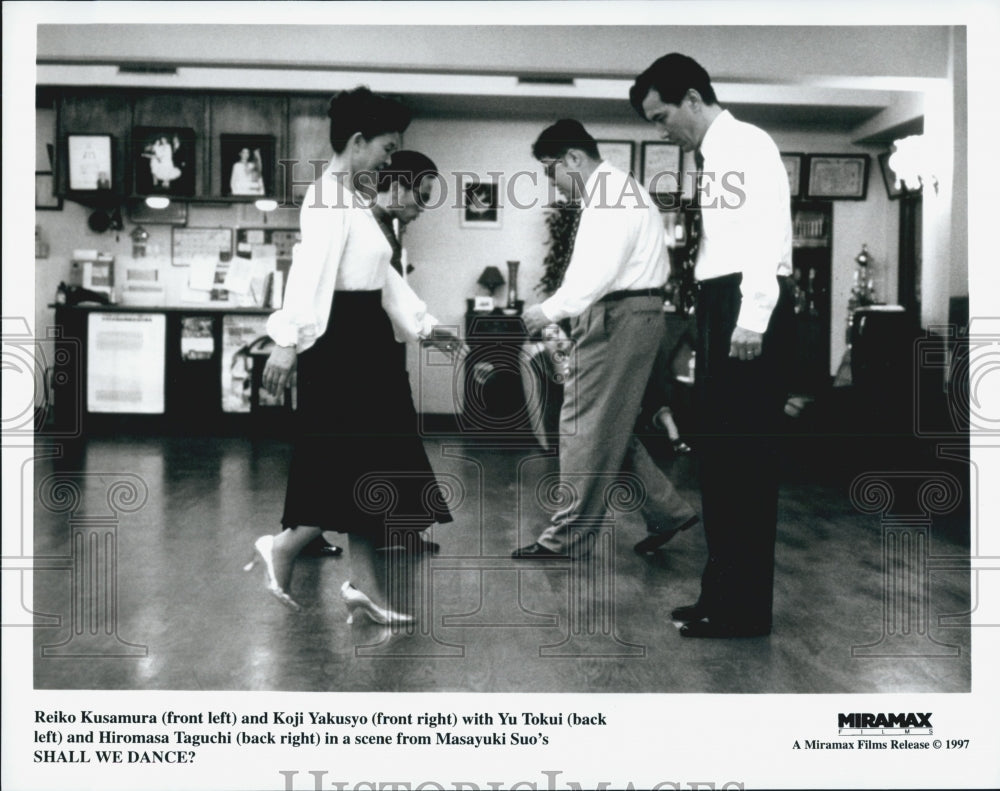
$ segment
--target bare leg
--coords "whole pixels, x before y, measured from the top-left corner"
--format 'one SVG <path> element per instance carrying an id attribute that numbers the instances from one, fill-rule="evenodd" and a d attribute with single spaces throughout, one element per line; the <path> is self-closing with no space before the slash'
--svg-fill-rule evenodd
<path id="1" fill-rule="evenodd" d="M 285 528 L 278 536 L 265 535 L 258 538 L 254 545 L 255 557 L 243 568 L 247 571 L 251 570 L 259 559 L 263 561 L 267 575 L 267 590 L 293 611 L 302 608 L 288 593 L 294 561 L 300 550 L 321 532 L 319 528 L 307 527 Z"/>
<path id="2" fill-rule="evenodd" d="M 314 527 L 299 526 L 294 528 L 286 528 L 281 533 L 274 537 L 272 547 L 272 557 L 274 568 L 275 580 L 282 589 L 287 591 L 289 587 L 295 558 L 306 545 L 322 532 L 320 528 Z"/>
<path id="3" fill-rule="evenodd" d="M 341 593 L 349 612 L 348 622 L 353 622 L 356 613 L 362 613 L 375 622 L 384 625 L 409 623 L 413 621 L 413 617 L 376 604 L 368 594 L 379 600 L 385 600 L 385 586 L 379 579 L 384 577 L 379 568 L 385 561 L 377 555 L 374 543 L 370 539 L 350 534 L 348 540 L 352 579 L 342 585 Z"/>
<path id="4" fill-rule="evenodd" d="M 664 406 L 660 408 L 654 416 L 652 420 L 654 424 L 663 428 L 667 431 L 669 439 L 672 441 L 679 439 L 679 432 L 675 422 L 674 423 L 672 412 L 669 407 Z"/>

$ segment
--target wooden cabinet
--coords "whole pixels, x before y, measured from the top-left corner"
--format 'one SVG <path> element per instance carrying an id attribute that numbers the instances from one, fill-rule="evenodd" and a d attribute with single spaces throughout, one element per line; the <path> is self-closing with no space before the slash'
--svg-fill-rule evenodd
<path id="1" fill-rule="evenodd" d="M 56 93 L 57 129 L 56 194 L 87 204 L 115 203 L 143 192 L 136 189 L 137 167 L 143 167 L 134 132 L 139 127 L 159 129 L 190 129 L 193 133 L 194 184 L 189 194 L 172 194 L 178 201 L 235 203 L 255 200 L 259 195 L 232 195 L 227 188 L 233 164 L 225 161 L 220 143 L 222 135 L 263 136 L 274 140 L 267 166 L 273 183 L 266 186 L 266 196 L 284 202 L 289 194 L 299 199 L 317 176 L 311 161 L 319 162 L 320 172 L 332 153 L 329 142 L 328 97 L 323 95 L 293 95 L 233 92 L 210 94 L 187 91 L 151 91 L 65 88 Z M 67 134 L 110 134 L 113 139 L 113 172 L 111 189 L 101 195 L 73 192 L 69 189 Z M 287 171 L 280 160 L 293 160 L 297 166 Z"/>
<path id="2" fill-rule="evenodd" d="M 252 308 L 217 309 L 55 305 L 58 334 L 53 375 L 54 429 L 70 437 L 131 431 L 195 436 L 239 434 L 264 431 L 287 435 L 292 415 L 290 393 L 273 405 L 259 395 L 259 371 L 270 343 L 261 329 L 269 310 Z"/>
<path id="3" fill-rule="evenodd" d="M 523 360 L 523 347 L 527 334 L 520 315 L 508 315 L 499 309 L 486 313 L 471 311 L 466 313 L 466 343 L 470 351 L 465 363 L 464 402 L 460 423 L 462 430 L 468 432 L 489 432 L 499 434 L 531 434 L 524 394 L 521 368 Z M 491 369 L 487 375 L 477 378 L 477 364 L 488 364 Z"/>
<path id="4" fill-rule="evenodd" d="M 288 115 L 288 144 L 287 157 L 291 162 L 287 169 L 278 168 L 280 196 L 291 195 L 296 202 L 300 201 L 309 185 L 316 180 L 333 153 L 329 140 L 330 123 L 327 113 L 330 98 L 318 96 L 293 96 L 289 98 Z"/>
<path id="5" fill-rule="evenodd" d="M 832 278 L 832 204 L 828 202 L 795 202 L 792 207 L 793 233 L 793 276 L 796 286 L 796 327 L 795 358 L 792 373 L 792 389 L 795 394 L 815 395 L 826 390 L 830 382 L 831 299 L 830 293 Z"/>
<path id="6" fill-rule="evenodd" d="M 194 172 L 193 197 L 197 198 L 211 195 L 210 186 L 210 173 L 211 163 L 208 155 L 211 145 L 210 125 L 208 121 L 209 97 L 200 94 L 178 93 L 136 94 L 133 112 L 133 129 L 139 127 L 192 129 L 194 134 Z M 133 179 L 126 185 L 128 194 L 136 193 L 135 171 L 141 152 L 137 151 L 138 141 L 132 140 L 130 155 Z"/>
<path id="7" fill-rule="evenodd" d="M 283 157 L 287 149 L 288 101 L 284 96 L 268 95 L 221 94 L 212 96 L 210 100 L 210 112 L 206 150 L 210 167 L 206 170 L 210 175 L 207 194 L 214 196 L 226 195 L 233 200 L 239 200 L 234 196 L 228 196 L 226 186 L 233 163 L 225 160 L 220 145 L 221 135 L 234 135 L 250 138 L 263 135 L 273 137 L 273 147 L 263 155 L 272 161 L 265 163 L 265 194 L 269 197 L 277 197 L 281 194 L 275 187 L 276 160 Z M 250 197 L 243 200 L 254 200 Z"/>

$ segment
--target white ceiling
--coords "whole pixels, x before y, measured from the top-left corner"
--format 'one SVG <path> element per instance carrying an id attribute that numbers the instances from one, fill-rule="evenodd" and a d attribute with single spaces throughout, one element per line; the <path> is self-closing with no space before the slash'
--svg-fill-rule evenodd
<path id="1" fill-rule="evenodd" d="M 294 91 L 328 93 L 363 82 L 374 89 L 403 96 L 419 115 L 428 117 L 553 119 L 568 116 L 619 123 L 640 123 L 626 100 L 632 76 L 678 41 L 708 67 L 721 102 L 740 117 L 768 128 L 820 130 L 847 135 L 855 143 L 881 143 L 922 129 L 924 91 L 947 79 L 950 27 L 815 27 L 401 26 L 108 25 L 43 25 L 38 27 L 38 85 L 105 85 L 125 87 Z"/>

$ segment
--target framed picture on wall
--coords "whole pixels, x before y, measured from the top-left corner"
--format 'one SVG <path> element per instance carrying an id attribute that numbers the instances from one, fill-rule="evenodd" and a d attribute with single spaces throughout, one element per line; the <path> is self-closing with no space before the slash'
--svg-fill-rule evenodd
<path id="1" fill-rule="evenodd" d="M 669 143 L 656 141 L 644 141 L 642 145 L 640 181 L 652 195 L 676 193 L 681 193 L 681 183 L 682 151 L 680 146 Z"/>
<path id="2" fill-rule="evenodd" d="M 194 130 L 190 128 L 162 127 L 136 127 L 133 131 L 133 165 L 135 176 L 135 192 L 139 195 L 152 195 L 193 196 L 195 192 L 195 148 L 196 138 Z"/>
<path id="3" fill-rule="evenodd" d="M 113 139 L 111 135 L 101 134 L 77 134 L 69 133 L 67 137 L 68 187 L 71 192 L 95 192 L 112 190 Z"/>
<path id="4" fill-rule="evenodd" d="M 63 199 L 55 194 L 54 189 L 54 174 L 51 172 L 35 172 L 35 210 L 53 210 L 57 211 L 63 209 Z"/>
<path id="5" fill-rule="evenodd" d="M 461 226 L 471 228 L 499 228 L 501 224 L 501 213 L 499 184 L 494 180 L 481 179 L 477 177 L 465 177 L 462 184 L 461 203 Z"/>
<path id="6" fill-rule="evenodd" d="M 615 167 L 627 173 L 634 173 L 634 156 L 635 146 L 634 142 L 618 140 L 596 140 L 601 157 Z"/>
<path id="7" fill-rule="evenodd" d="M 808 156 L 807 199 L 831 199 L 862 200 L 866 198 L 868 176 L 869 158 L 867 154 L 854 155 L 832 154 L 817 154 Z"/>
<path id="8" fill-rule="evenodd" d="M 226 196 L 245 196 L 260 197 L 276 194 L 274 178 L 275 164 L 275 137 L 270 135 L 232 134 L 222 134 L 220 138 L 221 176 L 221 195 Z"/>
<path id="9" fill-rule="evenodd" d="M 781 158 L 786 170 L 788 178 L 790 197 L 794 199 L 800 197 L 802 193 L 802 178 L 803 170 L 802 166 L 804 155 L 800 153 L 781 153 Z"/>

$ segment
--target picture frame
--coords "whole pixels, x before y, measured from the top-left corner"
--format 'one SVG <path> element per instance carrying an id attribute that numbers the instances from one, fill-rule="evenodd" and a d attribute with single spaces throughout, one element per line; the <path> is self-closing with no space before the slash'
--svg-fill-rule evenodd
<path id="1" fill-rule="evenodd" d="M 135 194 L 143 196 L 158 195 L 189 197 L 195 195 L 196 161 L 196 136 L 193 128 L 140 126 L 133 129 L 132 154 Z"/>
<path id="2" fill-rule="evenodd" d="M 643 141 L 641 151 L 641 166 L 640 181 L 651 195 L 678 193 L 682 192 L 681 176 L 682 170 L 682 149 L 679 145 L 658 141 Z"/>
<path id="3" fill-rule="evenodd" d="M 41 210 L 60 211 L 63 207 L 63 198 L 55 194 L 55 190 L 54 173 L 47 171 L 35 171 L 35 210 Z"/>
<path id="4" fill-rule="evenodd" d="M 634 174 L 635 160 L 635 143 L 627 140 L 596 140 L 601 157 L 615 167 L 629 174 Z"/>
<path id="5" fill-rule="evenodd" d="M 111 191 L 113 183 L 113 137 L 109 134 L 90 134 L 68 133 L 67 138 L 67 187 L 70 192 L 79 193 L 96 193 Z"/>
<path id="6" fill-rule="evenodd" d="M 908 189 L 905 182 L 901 180 L 899 188 L 896 185 L 896 176 L 889 164 L 889 159 L 892 155 L 892 151 L 886 151 L 878 155 L 877 159 L 879 163 L 888 198 L 892 200 L 898 199 L 904 195 L 911 194 L 915 194 L 919 190 L 912 190 Z"/>
<path id="7" fill-rule="evenodd" d="M 501 224 L 500 190 L 498 182 L 493 179 L 484 179 L 466 176 L 462 182 L 460 222 L 462 227 L 484 229 L 499 228 Z"/>
<path id="8" fill-rule="evenodd" d="M 244 134 L 227 133 L 220 135 L 219 153 L 220 159 L 220 190 L 222 196 L 259 198 L 277 195 L 275 179 L 276 142 L 274 135 Z"/>
<path id="9" fill-rule="evenodd" d="M 811 199 L 836 200 L 866 200 L 870 156 L 866 154 L 809 154 L 808 159 L 806 198 Z"/>
<path id="10" fill-rule="evenodd" d="M 788 177 L 790 198 L 795 199 L 800 197 L 803 192 L 802 186 L 803 178 L 803 162 L 805 155 L 801 153 L 786 153 L 782 152 L 780 155 Z"/>

